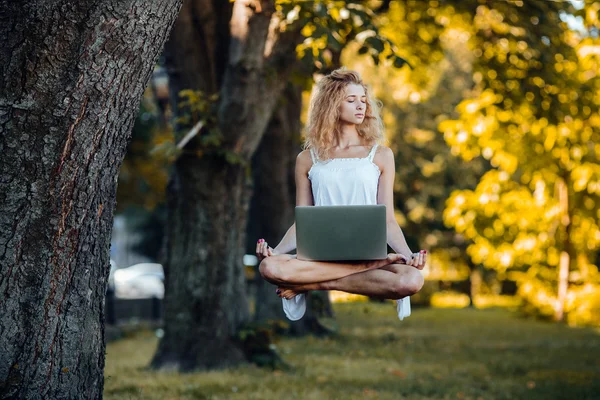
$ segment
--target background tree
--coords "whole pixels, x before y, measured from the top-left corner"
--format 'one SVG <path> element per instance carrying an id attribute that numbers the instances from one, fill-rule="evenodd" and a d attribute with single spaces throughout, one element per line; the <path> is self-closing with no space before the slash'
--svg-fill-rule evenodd
<path id="1" fill-rule="evenodd" d="M 180 1 L 137 1 L 125 2 L 3 1 L 0 29 L 5 44 L 1 47 L 2 73 L 0 91 L 0 211 L 0 310 L 0 398 L 101 398 L 103 389 L 104 346 L 104 298 L 109 270 L 109 248 L 115 202 L 117 176 L 145 86 L 181 5 Z"/>
<path id="2" fill-rule="evenodd" d="M 247 166 L 269 121 L 295 58 L 294 48 L 299 36 L 297 32 L 280 30 L 281 16 L 276 13 L 274 1 L 242 1 L 234 2 L 186 1 L 165 50 L 165 61 L 169 76 L 172 106 L 178 117 L 175 136 L 178 143 L 188 130 L 201 123 L 198 135 L 188 142 L 176 159 L 167 189 L 167 208 L 168 212 L 166 253 L 163 262 L 166 280 L 164 307 L 165 333 L 152 363 L 155 368 L 175 368 L 184 370 L 232 365 L 244 360 L 244 353 L 233 337 L 249 319 L 244 270 L 242 264 L 250 183 Z M 196 102 L 189 101 L 187 109 L 179 110 L 179 91 L 192 89 L 205 100 L 199 109 L 190 109 Z"/>
<path id="3" fill-rule="evenodd" d="M 452 281 L 462 285 L 466 278 L 467 291 L 472 299 L 479 289 L 481 278 L 480 267 L 465 260 L 466 241 L 461 234 L 443 224 L 443 212 L 446 200 L 454 190 L 475 187 L 485 170 L 490 168 L 488 160 L 474 160 L 467 162 L 452 154 L 444 139 L 437 131 L 439 120 L 458 115 L 453 109 L 474 87 L 472 78 L 474 57 L 466 45 L 470 31 L 471 12 L 456 5 L 454 1 L 393 1 L 388 11 L 376 21 L 381 27 L 381 33 L 393 41 L 400 50 L 400 55 L 414 67 L 400 70 L 376 66 L 370 58 L 355 58 L 346 53 L 344 63 L 360 71 L 373 86 L 376 94 L 384 103 L 384 118 L 389 144 L 396 156 L 395 206 L 397 219 L 404 231 L 411 248 L 427 248 L 430 255 L 426 272 L 428 281 L 424 290 L 413 296 L 413 301 L 428 304 L 428 296 L 439 289 L 438 281 L 447 284 Z"/>
<path id="4" fill-rule="evenodd" d="M 161 252 L 166 222 L 165 192 L 169 168 L 169 161 L 153 153 L 153 149 L 161 143 L 172 139 L 172 131 L 169 125 L 162 122 L 168 113 L 157 107 L 163 100 L 156 93 L 156 81 L 160 79 L 155 72 L 141 102 L 139 111 L 134 124 L 124 160 L 119 171 L 117 198 L 116 215 L 122 214 L 125 218 L 127 230 L 136 233 L 137 240 L 133 243 L 131 250 L 151 260 L 157 260 L 162 257 Z"/>
<path id="5" fill-rule="evenodd" d="M 328 18 L 327 1 L 299 3 L 266 1 L 239 1 L 234 3 L 198 1 L 186 1 L 165 50 L 165 60 L 170 79 L 173 107 L 178 113 L 175 141 L 180 144 L 185 134 L 192 130 L 191 140 L 177 153 L 167 191 L 168 227 L 164 265 L 166 270 L 165 315 L 165 333 L 152 364 L 156 367 L 187 369 L 221 367 L 235 364 L 245 357 L 234 336 L 249 319 L 243 269 L 241 263 L 244 248 L 249 196 L 251 192 L 250 161 L 271 119 L 295 66 L 298 53 L 306 63 L 324 66 L 327 57 L 323 51 L 334 35 L 319 25 L 317 40 L 303 40 L 310 33 L 300 31 L 312 20 L 324 21 Z M 344 20 L 364 12 L 362 2 L 348 1 L 347 15 L 339 15 Z M 386 42 L 371 31 L 368 41 L 377 46 Z M 179 107 L 179 95 L 185 88 L 187 100 Z M 390 49 L 388 57 L 396 57 Z"/>
<path id="6" fill-rule="evenodd" d="M 598 288 L 598 270 L 594 263 L 600 242 L 600 228 L 597 222 L 599 149 L 593 145 L 599 140 L 598 87 L 597 56 L 586 57 L 581 50 L 598 36 L 576 32 L 560 19 L 576 12 L 570 2 L 496 2 L 478 5 L 473 19 L 474 33 L 471 38 L 471 48 L 479 60 L 474 77 L 477 84 L 476 95 L 466 99 L 458 106 L 459 118 L 443 122 L 440 127 L 453 151 L 467 161 L 481 156 L 489 160 L 494 169 L 485 174 L 475 189 L 457 192 L 450 198 L 445 217 L 446 222 L 474 242 L 467 249 L 473 261 L 504 274 L 510 270 L 519 282 L 519 293 L 525 301 L 525 310 L 561 320 L 565 311 L 589 311 L 588 295 Z"/>

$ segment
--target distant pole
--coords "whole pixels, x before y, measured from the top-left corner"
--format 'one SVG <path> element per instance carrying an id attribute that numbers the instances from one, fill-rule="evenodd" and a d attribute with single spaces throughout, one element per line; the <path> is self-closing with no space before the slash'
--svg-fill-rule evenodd
<path id="1" fill-rule="evenodd" d="M 555 321 L 562 321 L 564 318 L 564 307 L 568 291 L 569 276 L 571 256 L 571 248 L 570 235 L 571 221 L 569 213 L 568 185 L 567 176 L 557 182 L 557 189 L 560 208 L 560 220 L 562 239 L 564 246 L 560 256 L 558 276 L 558 282 L 557 297 L 555 305 Z"/>

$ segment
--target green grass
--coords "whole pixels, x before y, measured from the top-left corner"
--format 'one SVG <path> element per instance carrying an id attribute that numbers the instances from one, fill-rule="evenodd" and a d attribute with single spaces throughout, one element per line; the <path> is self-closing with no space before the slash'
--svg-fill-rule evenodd
<path id="1" fill-rule="evenodd" d="M 188 374 L 151 372 L 146 369 L 157 345 L 157 339 L 149 332 L 109 344 L 107 349 L 105 399 L 325 399 L 570 399 L 600 399 L 600 331 L 588 328 L 581 329 L 519 318 L 508 311 L 500 309 L 473 310 L 469 309 L 413 309 L 413 315 L 402 321 L 396 320 L 392 303 L 342 303 L 334 305 L 341 332 L 337 337 L 323 339 L 311 337 L 279 340 L 277 347 L 283 358 L 295 368 L 291 372 L 273 371 L 248 365 L 228 370 Z"/>

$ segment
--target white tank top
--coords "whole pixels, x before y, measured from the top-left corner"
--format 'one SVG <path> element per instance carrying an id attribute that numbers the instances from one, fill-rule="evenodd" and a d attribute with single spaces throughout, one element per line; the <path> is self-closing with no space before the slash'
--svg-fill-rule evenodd
<path id="1" fill-rule="evenodd" d="M 373 161 L 378 144 L 375 144 L 366 158 L 336 158 L 325 161 L 319 161 L 311 147 L 310 152 L 313 164 L 308 173 L 308 177 L 311 183 L 315 206 L 344 205 L 372 205 L 377 204 L 377 194 L 379 179 L 381 172 L 379 168 Z"/>

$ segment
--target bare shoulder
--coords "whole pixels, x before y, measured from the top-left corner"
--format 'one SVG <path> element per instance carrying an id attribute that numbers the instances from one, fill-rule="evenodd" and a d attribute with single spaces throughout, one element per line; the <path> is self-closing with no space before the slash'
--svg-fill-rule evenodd
<path id="1" fill-rule="evenodd" d="M 299 172 L 300 171 L 308 172 L 312 165 L 312 159 L 310 153 L 311 152 L 307 149 L 308 150 L 304 150 L 299 153 L 296 159 L 296 168 Z"/>
<path id="2" fill-rule="evenodd" d="M 382 172 L 387 168 L 394 168 L 394 154 L 392 150 L 388 147 L 384 145 L 379 145 L 376 150 L 373 158 L 373 162 L 379 167 Z"/>

